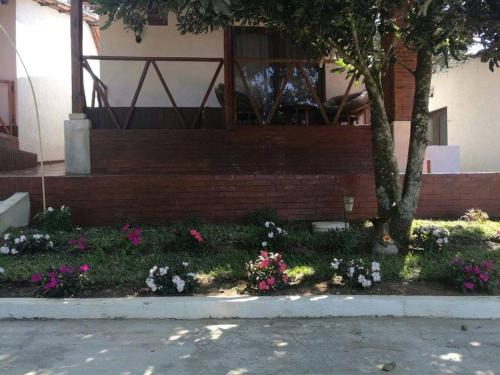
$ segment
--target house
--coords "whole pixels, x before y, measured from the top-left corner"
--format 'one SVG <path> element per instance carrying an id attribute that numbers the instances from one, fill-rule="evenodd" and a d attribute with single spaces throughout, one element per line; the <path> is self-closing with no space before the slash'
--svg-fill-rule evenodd
<path id="1" fill-rule="evenodd" d="M 436 72 L 432 79 L 432 90 L 429 107 L 431 113 L 430 132 L 433 144 L 444 145 L 455 145 L 460 148 L 460 172 L 500 172 L 500 163 L 498 141 L 500 137 L 500 99 L 498 94 L 500 85 L 500 73 L 496 70 L 492 72 L 485 68 L 485 64 L 481 62 L 479 56 L 454 65 L 448 69 Z"/>
<path id="2" fill-rule="evenodd" d="M 69 4 L 61 0 L 4 0 L 0 5 L 0 22 L 14 42 L 26 65 L 34 85 L 39 107 L 45 161 L 64 161 L 64 140 L 62 123 L 71 109 L 71 77 Z M 0 120 L 5 126 L 0 126 L 0 137 L 4 145 L 10 145 L 10 151 L 0 152 L 0 170 L 17 169 L 35 164 L 40 158 L 40 151 L 36 118 L 32 94 L 28 83 L 26 74 L 14 51 L 9 44 L 6 36 L 0 32 Z M 92 14 L 84 12 L 83 49 L 88 54 L 96 54 L 98 50 L 98 30 L 97 20 Z"/>
<path id="3" fill-rule="evenodd" d="M 362 84 L 330 72 L 333 62 L 327 58 L 311 62 L 284 39 L 260 26 L 251 28 L 233 26 L 199 35 L 181 35 L 172 17 L 165 22 L 152 19 L 140 43 L 118 21 L 100 33 L 100 50 L 98 54 L 85 51 L 82 35 L 83 17 L 81 0 L 71 0 L 71 87 L 71 114 L 64 124 L 65 150 L 65 169 L 51 169 L 45 180 L 47 199 L 51 205 L 69 205 L 78 224 L 109 224 L 133 220 L 144 223 L 179 221 L 191 215 L 210 221 L 234 221 L 260 207 L 273 207 L 283 219 L 298 220 L 339 219 L 343 217 L 343 196 L 353 197 L 355 202 L 350 218 L 366 219 L 377 215 L 372 159 L 370 110 Z M 500 214 L 500 199 L 494 199 L 488 186 L 500 183 L 500 175 L 427 174 L 424 181 L 418 215 L 430 217 L 460 216 L 470 206 L 478 206 L 493 214 Z M 414 87 L 413 76 L 399 65 L 391 65 L 384 82 L 385 102 L 396 141 L 404 138 L 410 123 Z M 41 205 L 40 170 L 0 176 L 0 198 L 21 190 L 30 192 L 35 212 Z M 415 54 L 397 45 L 396 52 L 407 67 L 415 64 Z M 460 188 L 452 195 L 448 194 L 450 184 Z M 436 163 L 430 160 L 431 170 L 436 169 Z"/>

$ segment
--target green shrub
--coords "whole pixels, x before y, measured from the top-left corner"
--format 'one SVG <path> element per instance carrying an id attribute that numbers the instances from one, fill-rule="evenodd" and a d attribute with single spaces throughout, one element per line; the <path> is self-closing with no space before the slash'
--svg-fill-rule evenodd
<path id="1" fill-rule="evenodd" d="M 442 228 L 434 225 L 424 226 L 416 227 L 413 232 L 412 237 L 412 243 L 414 248 L 421 249 L 425 251 L 435 251 L 442 250 L 449 242 L 450 232 L 446 228 Z"/>
<path id="2" fill-rule="evenodd" d="M 0 246 L 0 254 L 6 255 L 9 254 L 15 255 L 19 254 L 43 252 L 44 251 L 51 250 L 55 247 L 49 234 L 37 233 L 25 234 L 22 231 L 16 234 L 12 233 L 5 233 L 2 246 Z"/>
<path id="3" fill-rule="evenodd" d="M 243 218 L 243 224 L 249 225 L 253 225 L 261 227 L 267 221 L 271 221 L 277 224 L 282 223 L 276 211 L 272 208 L 266 207 L 256 209 L 254 212 L 247 215 Z"/>
<path id="4" fill-rule="evenodd" d="M 59 231 L 69 231 L 72 229 L 71 218 L 71 212 L 69 208 L 65 206 L 61 206 L 61 208 L 57 210 L 52 208 L 53 207 L 48 207 L 47 211 L 41 212 L 34 216 L 34 222 L 39 228 L 52 233 Z"/>
<path id="5" fill-rule="evenodd" d="M 185 262 L 172 266 L 154 266 L 150 269 L 149 274 L 146 280 L 146 284 L 151 292 L 162 295 L 181 294 L 179 293 L 188 294 L 193 293 L 197 287 L 196 275 L 192 272 L 188 272 L 189 263 Z"/>

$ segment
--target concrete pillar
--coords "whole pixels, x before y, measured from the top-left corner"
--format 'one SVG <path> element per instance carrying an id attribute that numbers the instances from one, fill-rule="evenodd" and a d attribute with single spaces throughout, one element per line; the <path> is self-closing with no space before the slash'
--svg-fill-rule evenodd
<path id="1" fill-rule="evenodd" d="M 75 113 L 69 115 L 69 120 L 66 120 L 64 124 L 65 152 L 65 168 L 66 174 L 90 174 L 91 169 L 90 154 L 90 135 L 91 123 L 84 113 Z"/>

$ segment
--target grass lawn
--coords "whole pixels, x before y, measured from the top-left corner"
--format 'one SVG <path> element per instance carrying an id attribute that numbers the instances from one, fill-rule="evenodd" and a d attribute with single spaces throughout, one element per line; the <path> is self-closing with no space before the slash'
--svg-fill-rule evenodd
<path id="1" fill-rule="evenodd" d="M 146 226 L 142 228 L 142 244 L 137 247 L 129 245 L 118 227 L 94 227 L 72 232 L 61 232 L 51 235 L 55 245 L 55 250 L 36 254 L 0 255 L 0 266 L 6 270 L 0 282 L 0 296 L 15 295 L 29 295 L 33 288 L 28 281 L 34 272 L 43 272 L 51 266 L 89 264 L 94 293 L 115 288 L 118 294 L 127 294 L 139 292 L 145 288 L 145 279 L 150 268 L 155 265 L 167 265 L 183 261 L 189 262 L 192 270 L 196 272 L 203 285 L 202 292 L 216 292 L 222 288 L 228 288 L 243 284 L 246 275 L 245 263 L 256 258 L 259 250 L 259 235 L 261 228 L 252 225 L 206 224 L 198 227 L 205 240 L 202 248 L 186 250 L 179 246 L 173 226 Z M 370 254 L 370 229 L 360 225 L 355 232 L 355 239 L 339 238 L 331 234 L 312 234 L 305 225 L 295 224 L 287 225 L 288 235 L 285 248 L 281 251 L 289 267 L 288 274 L 298 284 L 289 290 L 302 291 L 311 290 L 316 285 L 329 281 L 332 275 L 330 264 L 333 258 L 359 258 L 378 260 L 381 264 L 383 281 L 380 285 L 379 293 L 396 293 L 407 285 L 427 285 L 424 283 L 450 283 L 450 260 L 458 255 L 465 259 L 492 260 L 496 268 L 500 270 L 500 244 L 496 240 L 500 227 L 500 221 L 488 221 L 483 223 L 458 221 L 431 221 L 417 220 L 415 226 L 432 224 L 447 228 L 451 233 L 449 246 L 438 252 L 413 251 L 395 256 L 381 256 Z M 82 253 L 67 246 L 68 239 L 77 238 L 82 234 L 88 239 L 88 249 Z M 384 291 L 384 284 L 392 287 Z"/>

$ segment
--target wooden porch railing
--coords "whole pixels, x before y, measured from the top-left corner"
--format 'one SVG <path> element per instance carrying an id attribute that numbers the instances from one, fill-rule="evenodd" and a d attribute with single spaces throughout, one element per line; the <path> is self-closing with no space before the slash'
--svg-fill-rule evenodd
<path id="1" fill-rule="evenodd" d="M 17 131 L 16 110 L 16 103 L 15 84 L 13 81 L 5 80 L 0 80 L 0 94 L 6 90 L 7 94 L 7 107 L 8 118 L 3 120 L 0 116 L 0 132 L 8 136 L 13 137 L 17 137 L 18 133 Z"/>
<path id="2" fill-rule="evenodd" d="M 163 88 L 167 95 L 177 116 L 185 128 L 189 127 L 177 104 L 171 91 L 167 84 L 163 75 L 158 65 L 158 62 L 183 62 L 218 63 L 216 70 L 204 95 L 201 103 L 193 119 L 190 127 L 194 128 L 198 122 L 206 105 L 208 99 L 214 88 L 215 83 L 224 65 L 224 58 L 184 57 L 144 57 L 122 56 L 82 56 L 82 62 L 83 68 L 88 72 L 93 81 L 93 87 L 91 104 L 93 108 L 97 102 L 100 107 L 104 107 L 110 116 L 116 128 L 123 129 L 129 128 L 137 102 L 147 74 L 150 68 L 153 67 Z M 90 60 L 107 61 L 127 61 L 144 62 L 144 65 L 124 122 L 120 122 L 109 103 L 107 86 L 94 73 L 89 63 Z"/>

